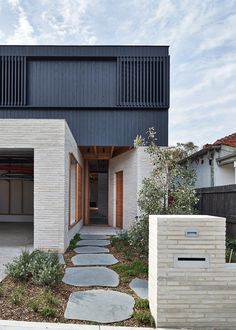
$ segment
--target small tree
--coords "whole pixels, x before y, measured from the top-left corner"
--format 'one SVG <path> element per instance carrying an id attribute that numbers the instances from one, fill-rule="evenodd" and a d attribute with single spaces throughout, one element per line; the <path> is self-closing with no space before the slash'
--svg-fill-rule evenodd
<path id="1" fill-rule="evenodd" d="M 139 253 L 147 254 L 148 248 L 148 218 L 150 214 L 190 214 L 194 213 L 194 208 L 198 200 L 194 187 L 195 179 L 196 181 L 195 172 L 187 165 L 180 165 L 180 160 L 188 156 L 197 150 L 196 146 L 190 142 L 186 144 L 179 143 L 174 147 L 159 147 L 156 142 L 156 133 L 152 127 L 148 132 L 148 142 L 141 137 L 137 137 L 135 141 L 135 146 L 146 146 L 145 151 L 149 154 L 152 166 L 152 170 L 149 177 L 144 179 L 138 197 L 138 202 L 141 212 L 141 216 L 139 221 L 133 225 L 129 231 L 130 242 L 135 248 L 139 246 Z"/>

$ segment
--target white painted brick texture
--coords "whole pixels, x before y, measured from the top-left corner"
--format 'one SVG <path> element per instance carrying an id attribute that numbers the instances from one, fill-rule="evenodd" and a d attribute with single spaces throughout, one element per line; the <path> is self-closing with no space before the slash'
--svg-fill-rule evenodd
<path id="1" fill-rule="evenodd" d="M 135 221 L 135 217 L 140 214 L 137 202 L 138 191 L 140 190 L 142 183 L 143 179 L 149 175 L 151 167 L 149 158 L 148 154 L 144 151 L 144 147 L 138 147 L 124 153 L 111 159 L 109 163 L 109 221 L 112 226 L 116 227 L 116 221 L 115 217 L 116 211 L 116 173 L 123 170 L 123 225 L 124 229 L 128 229 L 133 222 Z"/>
<path id="2" fill-rule="evenodd" d="M 149 244 L 149 298 L 151 311 L 158 327 L 176 328 L 213 329 L 235 329 L 236 287 L 235 281 L 236 275 L 236 267 L 232 269 L 227 268 L 225 264 L 225 219 L 221 218 L 206 216 L 156 216 L 152 215 L 150 219 Z M 174 258 L 179 255 L 183 255 L 187 257 L 205 255 L 209 256 L 209 268 L 178 268 L 174 262 Z M 199 236 L 195 238 L 189 238 L 185 236 L 185 229 L 194 228 L 199 231 Z"/>
<path id="3" fill-rule="evenodd" d="M 76 158 L 81 162 L 81 157 L 78 153 L 78 149 L 71 133 L 65 121 L 61 120 L 27 119 L 0 119 L 0 148 L 5 148 L 16 149 L 25 148 L 34 150 L 34 248 L 50 250 L 56 250 L 63 253 L 68 244 L 69 240 L 73 233 L 67 233 L 68 209 L 68 153 L 73 152 Z M 73 228 L 73 231 L 78 230 L 79 224 Z"/>

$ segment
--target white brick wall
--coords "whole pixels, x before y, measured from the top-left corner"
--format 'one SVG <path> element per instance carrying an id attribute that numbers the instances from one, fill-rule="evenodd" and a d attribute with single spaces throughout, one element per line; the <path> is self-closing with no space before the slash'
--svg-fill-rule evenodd
<path id="1" fill-rule="evenodd" d="M 115 227 L 116 223 L 115 215 L 116 215 L 115 205 L 116 203 L 116 173 L 123 170 L 123 225 L 124 229 L 128 229 L 135 220 L 135 216 L 139 215 L 139 211 L 137 203 L 137 195 L 142 183 L 143 178 L 149 175 L 151 169 L 150 162 L 148 154 L 144 151 L 144 147 L 139 147 L 130 150 L 122 154 L 111 159 L 109 163 L 109 219 L 110 225 Z"/>
<path id="2" fill-rule="evenodd" d="M 65 121 L 61 120 L 27 119 L 0 119 L 0 148 L 20 149 L 21 148 L 34 149 L 34 248 L 55 250 L 63 252 L 68 245 L 70 237 L 76 232 L 81 224 L 77 225 L 67 234 L 68 209 L 68 176 L 69 172 L 68 167 L 68 153 L 73 152 L 76 158 L 81 162 L 81 157 L 78 153 L 78 149 L 71 133 Z"/>
<path id="3" fill-rule="evenodd" d="M 221 218 L 206 216 L 154 216 L 150 216 L 149 241 L 149 298 L 151 311 L 158 327 L 206 329 L 235 329 L 236 315 L 235 317 L 236 299 L 236 266 L 232 264 L 230 269 L 225 263 L 225 219 Z M 206 264 L 203 268 L 190 268 L 196 261 L 187 262 L 187 265 L 181 268 L 174 261 L 178 256 L 193 257 L 206 256 L 209 260 L 209 268 Z M 185 229 L 197 229 L 199 232 L 199 236 L 194 238 L 185 237 Z"/>

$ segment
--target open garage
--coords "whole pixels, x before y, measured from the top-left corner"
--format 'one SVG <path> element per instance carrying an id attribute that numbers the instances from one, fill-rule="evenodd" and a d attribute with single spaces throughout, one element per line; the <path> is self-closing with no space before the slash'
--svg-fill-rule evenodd
<path id="1" fill-rule="evenodd" d="M 33 245 L 33 225 L 34 213 L 33 202 L 34 180 L 34 153 L 32 149 L 0 149 L 0 246 L 15 246 L 25 248 Z"/>

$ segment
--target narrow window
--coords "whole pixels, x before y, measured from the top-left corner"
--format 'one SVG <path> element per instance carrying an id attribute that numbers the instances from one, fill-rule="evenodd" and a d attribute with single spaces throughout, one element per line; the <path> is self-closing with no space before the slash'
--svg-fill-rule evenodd
<path id="1" fill-rule="evenodd" d="M 69 156 L 69 190 L 68 211 L 68 222 L 69 228 L 76 224 L 82 217 L 82 170 L 78 162 L 72 153 L 70 153 Z"/>

